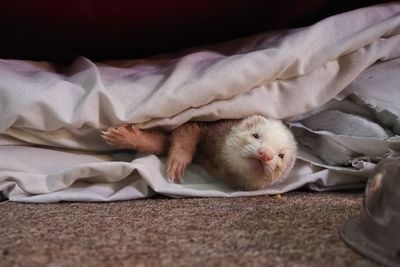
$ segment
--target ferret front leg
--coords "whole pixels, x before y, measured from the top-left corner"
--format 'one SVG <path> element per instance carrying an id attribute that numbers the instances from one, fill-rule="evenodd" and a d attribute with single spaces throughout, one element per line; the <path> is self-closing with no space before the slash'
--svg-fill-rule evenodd
<path id="1" fill-rule="evenodd" d="M 105 140 L 109 144 L 116 146 L 122 149 L 130 149 L 138 151 L 142 153 L 160 155 L 166 155 L 168 150 L 169 143 L 167 135 L 163 132 L 158 130 L 142 130 L 137 128 L 130 124 L 128 125 L 121 126 L 114 128 L 110 128 L 106 131 L 102 131 L 102 136 Z"/>
<path id="2" fill-rule="evenodd" d="M 191 162 L 195 154 L 197 145 L 201 137 L 201 133 L 199 125 L 196 123 L 190 122 L 184 124 L 173 131 L 170 136 L 170 147 L 168 157 L 168 163 L 167 176 L 170 182 L 176 182 L 181 183 L 185 169 Z"/>

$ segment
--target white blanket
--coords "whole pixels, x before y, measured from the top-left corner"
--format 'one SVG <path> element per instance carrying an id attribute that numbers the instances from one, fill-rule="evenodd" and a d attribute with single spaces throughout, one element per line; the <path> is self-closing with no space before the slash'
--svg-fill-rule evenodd
<path id="1" fill-rule="evenodd" d="M 288 31 L 262 34 L 205 49 L 141 60 L 95 63 L 85 58 L 79 58 L 70 66 L 58 66 L 52 63 L 9 60 L 0 60 L 0 191 L 9 200 L 25 202 L 92 201 L 113 201 L 148 197 L 158 193 L 170 196 L 227 197 L 282 193 L 304 186 L 317 190 L 361 187 L 376 162 L 383 158 L 395 155 L 399 151 L 400 77 L 400 2 L 387 5 L 370 7 L 330 17 L 309 27 Z M 185 175 L 183 184 L 169 184 L 165 177 L 165 161 L 153 155 L 142 155 L 127 151 L 115 151 L 101 139 L 99 130 L 125 123 L 136 123 L 145 128 L 158 126 L 169 130 L 189 120 L 208 121 L 224 118 L 240 118 L 253 113 L 289 120 L 300 145 L 298 160 L 289 178 L 267 189 L 253 192 L 240 192 L 234 191 L 206 173 L 200 166 L 192 164 Z M 355 129 L 350 131 L 348 125 L 355 125 Z M 372 134 L 362 134 L 373 128 Z"/>

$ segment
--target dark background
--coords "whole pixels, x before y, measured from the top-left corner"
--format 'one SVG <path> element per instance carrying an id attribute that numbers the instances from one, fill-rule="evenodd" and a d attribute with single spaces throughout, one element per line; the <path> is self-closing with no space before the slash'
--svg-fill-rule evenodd
<path id="1" fill-rule="evenodd" d="M 141 1 L 119 0 L 37 0 L 33 1 L 13 0 L 1 0 L 0 5 L 0 58 L 43 60 L 62 62 L 68 62 L 82 55 L 96 61 L 108 59 L 129 59 L 147 56 L 164 52 L 170 52 L 189 47 L 224 41 L 267 30 L 296 27 L 309 25 L 328 16 L 361 7 L 389 1 L 369 0 L 364 1 L 360 0 L 336 1 L 330 0 L 277 0 L 273 1 L 261 0 L 146 0 Z"/>

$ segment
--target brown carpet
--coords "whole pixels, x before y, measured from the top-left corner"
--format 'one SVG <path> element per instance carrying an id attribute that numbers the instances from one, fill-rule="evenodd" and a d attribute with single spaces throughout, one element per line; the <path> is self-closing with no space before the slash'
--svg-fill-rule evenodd
<path id="1" fill-rule="evenodd" d="M 377 266 L 355 253 L 342 242 L 338 234 L 338 226 L 347 218 L 358 214 L 362 200 L 362 192 L 327 193 L 293 192 L 285 195 L 280 198 L 267 196 L 229 199 L 225 198 L 171 199 L 161 198 L 109 203 L 24 204 L 7 202 L 0 203 L 0 266 L 52 266 L 92 266 L 96 267 L 109 266 L 321 266 Z"/>

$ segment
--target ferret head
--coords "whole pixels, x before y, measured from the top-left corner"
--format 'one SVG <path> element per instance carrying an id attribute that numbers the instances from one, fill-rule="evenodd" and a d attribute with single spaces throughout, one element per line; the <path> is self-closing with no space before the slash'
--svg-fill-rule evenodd
<path id="1" fill-rule="evenodd" d="M 295 140 L 292 134 L 286 126 L 279 120 L 271 119 L 256 115 L 245 118 L 233 127 L 225 140 L 223 152 L 224 161 L 232 172 L 228 177 L 232 177 L 232 181 L 227 181 L 237 188 L 245 190 L 255 190 L 262 189 L 286 177 L 293 166 L 296 158 L 296 152 L 297 148 Z"/>

